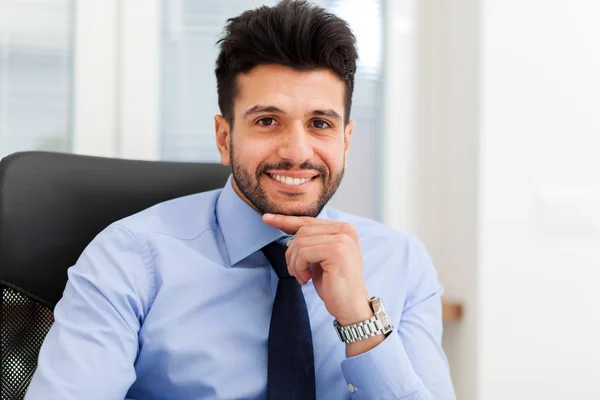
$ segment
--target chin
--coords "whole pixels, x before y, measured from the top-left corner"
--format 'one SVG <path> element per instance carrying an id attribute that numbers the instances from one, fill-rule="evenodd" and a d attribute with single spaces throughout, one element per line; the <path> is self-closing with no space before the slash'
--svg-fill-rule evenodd
<path id="1" fill-rule="evenodd" d="M 288 203 L 276 202 L 272 201 L 266 212 L 270 213 L 286 215 L 291 216 L 303 216 L 316 217 L 320 213 L 321 209 L 316 202 L 305 203 L 301 202 L 292 202 Z"/>

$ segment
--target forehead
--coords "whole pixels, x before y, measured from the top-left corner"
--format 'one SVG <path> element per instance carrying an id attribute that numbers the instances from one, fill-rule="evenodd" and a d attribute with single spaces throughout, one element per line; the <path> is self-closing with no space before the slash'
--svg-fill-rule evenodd
<path id="1" fill-rule="evenodd" d="M 322 69 L 307 71 L 299 71 L 289 67 L 278 65 L 261 65 L 254 68 L 247 73 L 237 76 L 238 93 L 235 100 L 234 108 L 236 116 L 240 115 L 245 110 L 258 104 L 265 106 L 275 106 L 290 114 L 296 112 L 303 113 L 317 109 L 332 109 L 343 116 L 344 106 L 345 83 L 334 73 L 330 70 Z"/>

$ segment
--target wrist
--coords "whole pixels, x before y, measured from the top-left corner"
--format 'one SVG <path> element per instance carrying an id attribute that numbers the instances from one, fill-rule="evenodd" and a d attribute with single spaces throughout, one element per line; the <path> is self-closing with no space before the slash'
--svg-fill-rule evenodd
<path id="1" fill-rule="evenodd" d="M 347 326 L 363 321 L 367 320 L 375 315 L 371 307 L 370 301 L 367 297 L 365 300 L 358 303 L 354 306 L 345 311 L 338 316 L 334 316 L 340 326 Z"/>
<path id="2" fill-rule="evenodd" d="M 354 357 L 367 352 L 378 346 L 380 344 L 385 340 L 387 336 L 381 335 L 371 338 L 351 343 L 346 344 L 346 358 Z"/>

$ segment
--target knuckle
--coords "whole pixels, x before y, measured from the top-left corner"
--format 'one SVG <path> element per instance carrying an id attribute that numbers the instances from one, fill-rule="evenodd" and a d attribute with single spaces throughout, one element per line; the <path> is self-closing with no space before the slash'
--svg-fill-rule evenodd
<path id="1" fill-rule="evenodd" d="M 341 239 L 345 246 L 346 245 L 353 243 L 353 238 L 348 234 L 344 234 Z"/>
<path id="2" fill-rule="evenodd" d="M 303 248 L 298 249 L 297 254 L 297 259 L 303 260 L 306 258 L 307 254 L 307 248 L 303 247 Z"/>
<path id="3" fill-rule="evenodd" d="M 344 243 L 342 242 L 338 242 L 334 244 L 333 243 L 332 251 L 336 257 L 343 257 L 346 252 L 346 247 Z"/>
<path id="4" fill-rule="evenodd" d="M 307 227 L 306 225 L 302 225 L 297 231 L 295 236 L 297 237 L 299 236 L 303 236 L 307 234 Z"/>
<path id="5" fill-rule="evenodd" d="M 350 238 L 354 240 L 358 240 L 358 232 L 355 226 L 349 223 L 345 223 L 344 231 L 349 237 Z"/>
<path id="6" fill-rule="evenodd" d="M 344 228 L 346 233 L 353 235 L 357 233 L 357 231 L 354 225 L 350 223 L 344 223 Z"/>
<path id="7" fill-rule="evenodd" d="M 293 240 L 293 245 L 295 249 L 297 249 L 304 248 L 306 243 L 306 237 L 304 236 L 299 236 L 301 237 L 296 236 Z"/>

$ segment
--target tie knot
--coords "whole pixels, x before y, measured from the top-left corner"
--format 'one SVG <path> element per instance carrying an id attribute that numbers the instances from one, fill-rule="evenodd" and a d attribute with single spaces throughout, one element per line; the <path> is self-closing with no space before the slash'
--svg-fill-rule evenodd
<path id="1" fill-rule="evenodd" d="M 272 267 L 276 273 L 279 278 L 289 278 L 290 276 L 287 269 L 287 265 L 285 257 L 285 253 L 288 247 L 283 244 L 275 242 L 272 242 L 261 249 L 263 253 L 269 261 Z"/>

